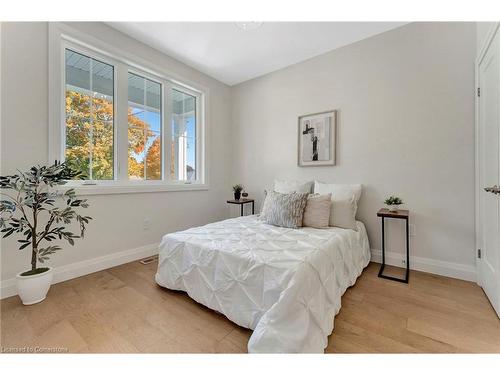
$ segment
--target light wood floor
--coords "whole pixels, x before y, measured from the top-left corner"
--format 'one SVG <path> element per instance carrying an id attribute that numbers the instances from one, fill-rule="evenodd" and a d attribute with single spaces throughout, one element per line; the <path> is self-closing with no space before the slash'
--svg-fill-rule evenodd
<path id="1" fill-rule="evenodd" d="M 153 278 L 156 268 L 156 263 L 145 266 L 135 262 L 54 285 L 43 303 L 24 307 L 16 296 L 1 301 L 1 345 L 4 349 L 12 347 L 49 347 L 66 348 L 71 352 L 210 352 L 246 352 L 246 347 L 251 331 L 238 327 L 223 316 L 196 303 L 184 293 L 171 291 L 157 287 Z M 335 329 L 329 340 L 327 353 L 416 352 L 500 352 L 500 322 L 482 291 L 476 284 L 419 272 L 411 272 L 409 285 L 377 278 L 378 265 L 372 263 L 342 298 L 342 310 L 335 319 Z"/>

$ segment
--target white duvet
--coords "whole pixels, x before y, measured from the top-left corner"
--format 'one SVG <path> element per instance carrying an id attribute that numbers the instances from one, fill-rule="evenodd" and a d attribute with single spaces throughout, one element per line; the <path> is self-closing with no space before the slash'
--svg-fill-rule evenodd
<path id="1" fill-rule="evenodd" d="M 358 231 L 338 228 L 319 229 L 309 228 L 291 229 L 272 226 L 259 220 L 257 214 L 218 222 L 180 232 L 165 235 L 160 245 L 158 269 L 155 282 L 166 288 L 185 291 L 196 301 L 223 314 L 238 325 L 254 330 L 248 344 L 249 353 L 274 353 L 323 352 L 334 326 L 334 317 L 341 308 L 341 296 L 349 286 L 353 285 L 370 259 L 369 245 L 365 227 L 361 222 L 357 222 Z"/>

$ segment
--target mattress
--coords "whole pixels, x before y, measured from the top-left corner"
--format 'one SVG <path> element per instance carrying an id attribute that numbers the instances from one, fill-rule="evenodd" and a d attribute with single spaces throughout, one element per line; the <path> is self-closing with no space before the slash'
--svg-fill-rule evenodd
<path id="1" fill-rule="evenodd" d="M 353 285 L 370 259 L 370 249 L 365 226 L 357 221 L 357 231 L 332 227 L 325 229 L 306 228 L 292 229 L 265 224 L 256 214 L 222 221 L 165 235 L 159 247 L 159 264 L 155 279 L 159 285 L 170 289 L 184 291 L 196 301 L 223 314 L 235 324 L 254 330 L 248 344 L 248 351 L 252 353 L 308 353 L 323 352 L 334 326 L 334 316 L 340 311 L 342 295 L 349 286 Z"/>

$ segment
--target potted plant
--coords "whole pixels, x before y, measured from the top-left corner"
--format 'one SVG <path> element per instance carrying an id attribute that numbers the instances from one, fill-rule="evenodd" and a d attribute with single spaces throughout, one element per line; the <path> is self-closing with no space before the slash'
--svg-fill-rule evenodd
<path id="1" fill-rule="evenodd" d="M 243 186 L 240 184 L 236 184 L 238 185 L 233 186 L 234 198 L 236 200 L 240 200 L 241 196 L 241 193 L 243 189 Z"/>
<path id="2" fill-rule="evenodd" d="M 56 190 L 56 186 L 65 184 L 68 180 L 81 177 L 81 173 L 73 170 L 64 163 L 55 162 L 52 166 L 34 166 L 28 171 L 9 176 L 0 176 L 0 232 L 4 239 L 15 233 L 19 236 L 19 251 L 31 246 L 31 269 L 20 273 L 16 277 L 18 293 L 24 305 L 28 305 L 40 302 L 44 300 L 52 282 L 53 272 L 52 267 L 38 267 L 38 263 L 44 263 L 53 254 L 62 248 L 57 245 L 47 244 L 55 240 L 66 240 L 73 246 L 75 238 L 83 238 L 86 226 L 92 217 L 79 215 L 74 209 L 89 207 L 86 200 L 77 198 L 73 189 L 69 189 L 63 192 Z M 78 222 L 80 235 L 76 235 L 66 227 L 74 221 Z"/>
<path id="3" fill-rule="evenodd" d="M 384 201 L 385 203 L 388 207 L 390 212 L 397 212 L 399 208 L 399 206 L 403 204 L 403 203 L 402 199 L 396 196 L 391 196 Z"/>

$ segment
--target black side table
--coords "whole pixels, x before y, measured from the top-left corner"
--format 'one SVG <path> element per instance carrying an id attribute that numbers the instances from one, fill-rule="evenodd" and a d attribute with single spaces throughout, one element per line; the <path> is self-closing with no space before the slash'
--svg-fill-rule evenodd
<path id="1" fill-rule="evenodd" d="M 409 211 L 407 210 L 390 211 L 389 209 L 383 208 L 378 211 L 377 216 L 381 217 L 382 223 L 382 264 L 378 274 L 378 278 L 379 277 L 399 282 L 408 283 L 409 279 Z M 404 280 L 396 277 L 383 275 L 385 264 L 385 228 L 384 226 L 385 218 L 403 219 L 406 223 L 406 274 Z"/>
<path id="2" fill-rule="evenodd" d="M 252 205 L 252 214 L 254 214 L 254 199 L 240 198 L 242 199 L 236 200 L 227 200 L 227 203 L 232 204 L 236 204 L 240 205 L 240 216 L 243 216 L 243 208 L 244 204 L 249 203 L 253 204 Z"/>

